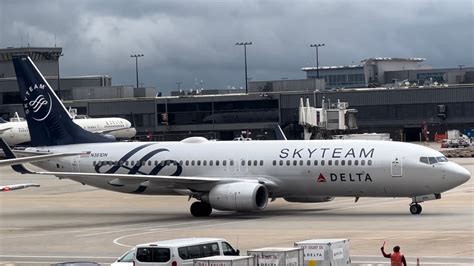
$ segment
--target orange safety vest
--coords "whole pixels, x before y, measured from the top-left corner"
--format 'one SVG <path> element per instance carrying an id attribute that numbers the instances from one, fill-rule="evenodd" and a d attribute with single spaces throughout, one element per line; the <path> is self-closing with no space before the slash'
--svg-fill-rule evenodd
<path id="1" fill-rule="evenodd" d="M 391 262 L 391 266 L 402 266 L 402 258 L 403 254 L 400 252 L 394 252 L 390 254 Z"/>

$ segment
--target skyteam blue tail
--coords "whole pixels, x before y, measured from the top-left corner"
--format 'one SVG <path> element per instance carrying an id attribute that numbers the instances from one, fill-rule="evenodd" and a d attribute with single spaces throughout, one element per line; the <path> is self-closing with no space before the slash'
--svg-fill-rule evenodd
<path id="1" fill-rule="evenodd" d="M 14 56 L 13 61 L 26 118 L 31 138 L 31 146 L 47 146 L 62 145 L 84 143 L 111 142 L 114 141 L 101 135 L 92 133 L 83 129 L 73 122 L 67 110 L 30 58 L 26 56 Z"/>

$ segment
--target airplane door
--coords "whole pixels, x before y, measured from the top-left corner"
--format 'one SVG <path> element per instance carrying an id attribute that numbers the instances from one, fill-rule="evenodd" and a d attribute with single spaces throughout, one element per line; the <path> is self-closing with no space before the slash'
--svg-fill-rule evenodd
<path id="1" fill-rule="evenodd" d="M 245 159 L 243 158 L 241 158 L 239 164 L 239 169 L 240 173 L 246 173 L 248 169 L 248 166 Z"/>
<path id="2" fill-rule="evenodd" d="M 392 177 L 402 177 L 402 162 L 401 157 L 396 157 L 392 160 L 391 165 L 391 173 Z"/>
<path id="3" fill-rule="evenodd" d="M 233 159 L 229 159 L 228 170 L 229 168 L 229 173 L 235 173 L 236 171 L 236 163 Z"/>
<path id="4" fill-rule="evenodd" d="M 72 168 L 71 166 L 73 172 L 78 172 L 79 170 L 79 162 L 80 156 L 74 156 L 73 155 L 71 164 Z"/>

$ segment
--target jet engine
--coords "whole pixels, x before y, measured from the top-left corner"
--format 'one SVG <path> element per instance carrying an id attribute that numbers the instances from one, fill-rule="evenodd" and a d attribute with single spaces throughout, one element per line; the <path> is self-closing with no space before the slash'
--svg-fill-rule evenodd
<path id="1" fill-rule="evenodd" d="M 215 209 L 234 211 L 245 211 L 262 210 L 267 206 L 268 198 L 268 189 L 263 185 L 258 183 L 240 182 L 232 183 L 217 185 L 211 189 L 208 195 L 202 199 L 206 201 Z"/>
<path id="2" fill-rule="evenodd" d="M 334 200 L 334 197 L 324 196 L 303 196 L 299 197 L 284 197 L 285 200 L 289 202 L 307 203 L 311 203 L 328 202 Z"/>
<path id="3" fill-rule="evenodd" d="M 107 138 L 112 140 L 116 140 L 116 137 L 114 135 L 110 134 L 100 134 L 103 136 Z"/>

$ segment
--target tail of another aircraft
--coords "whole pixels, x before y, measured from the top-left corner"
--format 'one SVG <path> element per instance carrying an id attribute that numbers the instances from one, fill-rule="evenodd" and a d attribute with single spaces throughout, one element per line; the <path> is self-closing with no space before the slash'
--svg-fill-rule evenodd
<path id="1" fill-rule="evenodd" d="M 13 61 L 24 109 L 27 122 L 31 137 L 31 142 L 32 146 L 48 146 L 72 144 L 85 143 L 109 142 L 114 141 L 101 135 L 92 133 L 83 129 L 72 121 L 67 110 L 30 58 L 26 56 L 14 56 Z"/>

